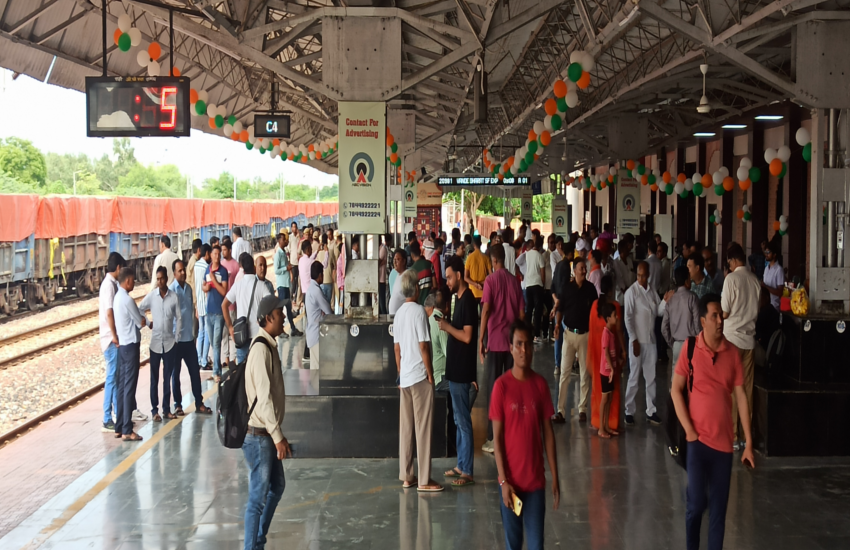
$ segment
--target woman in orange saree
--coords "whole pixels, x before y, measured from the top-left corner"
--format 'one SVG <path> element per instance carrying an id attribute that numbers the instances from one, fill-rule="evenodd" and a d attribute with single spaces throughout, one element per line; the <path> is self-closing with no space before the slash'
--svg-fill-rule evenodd
<path id="1" fill-rule="evenodd" d="M 599 428 L 601 396 L 601 387 L 599 367 L 602 356 L 601 347 L 602 332 L 606 325 L 605 320 L 599 317 L 597 312 L 598 300 L 593 304 L 590 314 L 588 340 L 587 367 L 592 370 L 591 424 L 597 431 Z M 619 321 L 617 335 L 620 340 L 619 345 L 621 351 L 626 349 L 622 330 L 623 316 L 622 306 L 614 300 L 614 288 L 613 279 L 610 274 L 606 274 L 601 280 L 600 286 L 602 293 L 600 299 L 614 303 L 616 308 Z M 620 422 L 621 398 L 621 378 L 622 372 L 619 368 L 620 372 L 615 372 L 614 381 L 614 389 L 611 395 L 610 406 L 609 424 L 608 429 L 618 431 Z M 624 357 L 620 364 L 624 364 Z"/>

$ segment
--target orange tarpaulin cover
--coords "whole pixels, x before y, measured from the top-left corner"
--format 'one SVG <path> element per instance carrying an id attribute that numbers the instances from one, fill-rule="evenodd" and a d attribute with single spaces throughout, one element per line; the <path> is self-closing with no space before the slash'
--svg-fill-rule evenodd
<path id="1" fill-rule="evenodd" d="M 222 224 L 231 224 L 233 215 L 233 202 L 222 200 L 204 200 L 203 205 L 202 226 Z"/>
<path id="2" fill-rule="evenodd" d="M 0 242 L 15 242 L 23 240 L 35 232 L 39 197 L 35 195 L 20 195 L 3 195 L 4 212 L 0 217 Z"/>
<path id="3" fill-rule="evenodd" d="M 181 199 L 173 198 L 168 200 L 168 212 L 165 219 L 165 224 L 164 231 L 170 233 L 177 233 L 192 228 L 198 228 L 202 226 L 203 206 L 204 201 L 200 199 Z"/>
<path id="4" fill-rule="evenodd" d="M 122 197 L 115 197 L 115 206 L 112 221 L 111 231 L 125 234 L 136 233 L 152 233 L 159 234 L 165 231 L 167 217 L 170 217 L 168 199 L 141 197 Z"/>
<path id="5" fill-rule="evenodd" d="M 231 222 L 234 225 L 239 225 L 248 226 L 253 225 L 252 208 L 252 203 L 246 202 L 238 202 L 238 201 L 233 204 L 233 216 Z"/>
<path id="6" fill-rule="evenodd" d="M 36 238 L 63 238 L 80 235 L 94 234 L 105 235 L 110 233 L 116 198 L 112 197 L 70 196 L 47 196 L 41 198 L 38 205 L 37 212 Z"/>

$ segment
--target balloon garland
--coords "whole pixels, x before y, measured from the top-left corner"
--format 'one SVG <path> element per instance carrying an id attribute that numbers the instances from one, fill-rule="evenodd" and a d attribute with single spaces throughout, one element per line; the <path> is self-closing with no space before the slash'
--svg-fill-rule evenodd
<path id="1" fill-rule="evenodd" d="M 709 222 L 717 226 L 721 225 L 722 221 L 722 219 L 721 214 L 719 209 L 715 209 L 713 213 L 709 218 Z"/>
<path id="2" fill-rule="evenodd" d="M 749 209 L 749 206 L 745 204 L 742 208 L 738 210 L 737 214 L 737 218 L 745 222 L 751 221 L 751 213 Z"/>
<path id="3" fill-rule="evenodd" d="M 811 137 L 809 132 L 806 128 L 802 127 L 797 130 L 795 137 L 797 144 L 803 147 L 802 152 L 803 159 L 809 164 L 811 161 L 812 148 L 811 141 Z"/>
<path id="4" fill-rule="evenodd" d="M 787 166 L 786 164 L 790 158 L 791 154 L 790 148 L 784 144 L 779 149 L 767 148 L 764 153 L 764 160 L 768 163 L 770 174 L 779 178 L 783 178 L 787 172 Z"/>
<path id="5" fill-rule="evenodd" d="M 778 232 L 782 236 L 786 236 L 789 225 L 787 221 L 787 216 L 781 215 L 778 220 L 773 222 L 773 227 L 774 231 Z"/>

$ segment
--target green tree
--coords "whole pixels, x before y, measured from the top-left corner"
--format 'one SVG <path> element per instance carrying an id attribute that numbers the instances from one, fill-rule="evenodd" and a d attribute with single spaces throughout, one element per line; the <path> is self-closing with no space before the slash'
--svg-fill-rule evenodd
<path id="1" fill-rule="evenodd" d="M 30 184 L 36 187 L 43 187 L 47 180 L 47 170 L 44 155 L 30 141 L 15 137 L 11 137 L 0 141 L 0 172 L 4 172 L 20 182 L 26 184 Z"/>

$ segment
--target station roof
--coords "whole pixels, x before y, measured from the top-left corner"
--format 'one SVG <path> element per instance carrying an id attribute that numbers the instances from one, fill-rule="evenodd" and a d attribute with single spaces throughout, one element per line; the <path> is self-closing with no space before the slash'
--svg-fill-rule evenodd
<path id="1" fill-rule="evenodd" d="M 167 5 L 174 7 L 175 62 L 197 89 L 208 90 L 210 101 L 250 124 L 252 111 L 270 108 L 271 82 L 279 83 L 279 107 L 293 112 L 292 144 L 311 143 L 337 134 L 337 100 L 322 84 L 322 16 L 364 16 L 399 17 L 402 21 L 402 77 L 400 93 L 389 101 L 389 108 L 412 108 L 417 116 L 416 140 L 429 174 L 468 169 L 479 163 L 483 147 L 505 148 L 505 157 L 522 144 L 534 122 L 544 118 L 542 103 L 551 96 L 554 80 L 566 77 L 571 52 L 584 49 L 596 59 L 589 87 L 579 93 L 580 104 L 568 112 L 564 126 L 538 169 L 558 172 L 617 158 L 609 146 L 608 121 L 625 113 L 640 114 L 649 120 L 649 149 L 689 138 L 697 128 L 712 126 L 786 99 L 798 98 L 792 44 L 795 24 L 811 19 L 848 19 L 848 0 L 692 0 L 321 0 L 159 0 L 155 1 L 63 0 L 0 0 L 0 66 L 43 80 L 54 62 L 49 83 L 83 91 L 85 75 L 101 75 L 101 5 L 108 4 L 108 72 L 115 75 L 145 75 L 134 54 L 120 52 L 111 40 L 120 14 L 129 13 L 145 44 L 155 40 L 163 46 L 162 65 L 167 68 L 169 34 Z M 487 78 L 487 123 L 473 122 L 472 82 L 476 64 L 482 59 Z M 708 114 L 697 113 L 703 85 L 699 64 L 709 64 L 705 93 L 712 108 Z M 310 164 L 325 172 L 336 172 L 336 154 Z M 202 117 L 192 119 L 195 129 L 213 132 Z"/>

